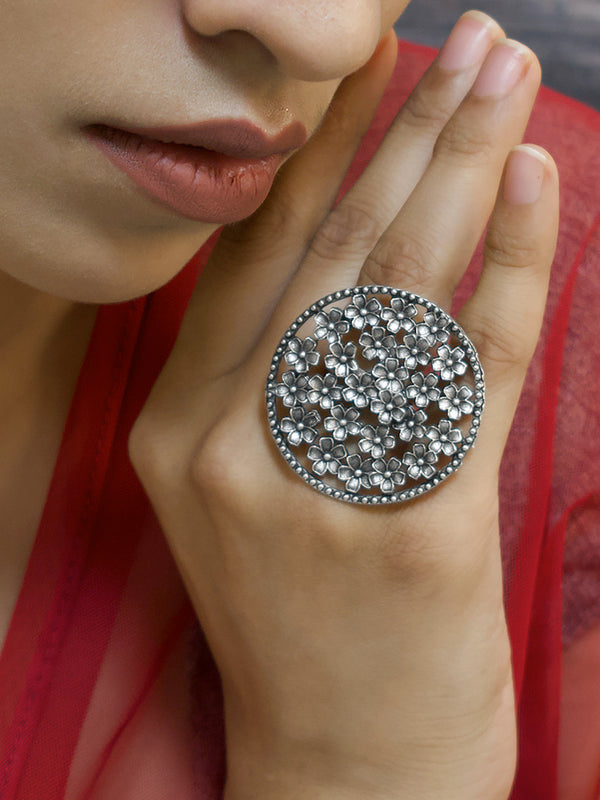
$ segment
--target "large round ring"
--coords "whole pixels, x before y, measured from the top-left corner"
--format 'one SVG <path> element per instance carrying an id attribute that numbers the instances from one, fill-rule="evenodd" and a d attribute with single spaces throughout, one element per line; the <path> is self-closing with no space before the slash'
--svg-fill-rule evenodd
<path id="1" fill-rule="evenodd" d="M 397 288 L 382 286 L 356 286 L 323 297 L 303 312 L 288 328 L 275 351 L 266 385 L 267 416 L 275 442 L 288 463 L 310 486 L 338 500 L 363 504 L 388 504 L 410 500 L 434 488 L 458 468 L 475 441 L 484 405 L 484 375 L 475 347 L 455 320 L 432 301 Z"/>

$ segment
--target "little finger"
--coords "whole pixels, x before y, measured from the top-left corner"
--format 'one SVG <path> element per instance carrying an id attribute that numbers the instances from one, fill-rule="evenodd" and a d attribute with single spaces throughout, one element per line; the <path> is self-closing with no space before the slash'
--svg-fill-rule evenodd
<path id="1" fill-rule="evenodd" d="M 498 465 L 512 421 L 526 372 L 538 341 L 544 313 L 551 265 L 554 257 L 558 227 L 558 175 L 555 163 L 549 154 L 538 146 L 524 145 L 514 148 L 508 159 L 501 188 L 485 241 L 483 271 L 473 294 L 462 308 L 458 318 L 479 352 L 485 374 L 486 388 L 486 405 L 476 446 L 471 457 L 465 461 L 462 469 L 477 468 L 477 453 L 498 452 Z"/>

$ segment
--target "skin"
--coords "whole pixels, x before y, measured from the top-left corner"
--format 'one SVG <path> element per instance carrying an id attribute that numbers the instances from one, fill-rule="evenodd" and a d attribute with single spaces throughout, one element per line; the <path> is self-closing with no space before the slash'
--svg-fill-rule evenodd
<path id="1" fill-rule="evenodd" d="M 12 378 L 0 389 L 0 430 L 4 453 L 0 466 L 0 643 L 5 635 L 41 515 L 70 401 L 99 303 L 124 301 L 147 293 L 169 281 L 218 226 L 186 219 L 146 198 L 83 137 L 81 127 L 94 123 L 154 126 L 232 116 L 248 118 L 270 133 L 297 119 L 311 135 L 316 130 L 342 78 L 360 67 L 371 55 L 380 37 L 407 5 L 408 0 L 328 3 L 328 22 L 324 25 L 318 3 L 288 3 L 274 13 L 270 4 L 245 2 L 121 2 L 58 0 L 43 4 L 32 1 L 7 4 L 1 11 L 0 44 L 6 66 L 0 78 L 2 168 L 0 172 L 0 369 Z"/>
<path id="2" fill-rule="evenodd" d="M 4 468 L 0 478 L 6 501 L 3 540 L 6 625 L 36 528 L 68 404 L 90 332 L 95 303 L 128 299 L 164 284 L 185 263 L 214 229 L 155 207 L 83 142 L 77 130 L 85 123 L 131 121 L 144 125 L 208 118 L 234 111 L 270 128 L 298 118 L 316 136 L 283 167 L 273 191 L 257 214 L 225 231 L 191 301 L 177 344 L 131 435 L 131 460 L 153 502 L 221 672 L 225 698 L 228 769 L 227 800 L 284 798 L 507 797 L 515 766 L 516 740 L 509 645 L 503 611 L 497 511 L 498 468 L 523 379 L 538 337 L 557 232 L 557 173 L 548 153 L 538 202 L 515 206 L 506 200 L 504 170 L 510 149 L 521 142 L 540 81 L 539 63 L 528 50 L 519 82 L 506 96 L 481 98 L 469 92 L 482 65 L 451 73 L 435 61 L 390 130 L 376 157 L 344 202 L 331 212 L 337 190 L 393 69 L 396 47 L 391 37 L 370 57 L 406 2 L 266 3 L 253 0 L 94 2 L 75 8 L 75 0 L 58 0 L 44 6 L 28 0 L 3 12 L 2 51 L 10 62 L 23 62 L 17 81 L 2 84 L 2 101 L 22 110 L 0 134 L 10 157 L 2 174 L 2 286 L 2 369 L 18 378 L 0 401 L 5 446 L 21 456 L 21 473 Z M 319 495 L 297 478 L 276 452 L 264 420 L 264 372 L 283 330 L 314 299 L 351 283 L 391 283 L 450 307 L 452 294 L 488 221 L 483 277 L 458 318 L 479 349 L 486 376 L 486 408 L 476 447 L 453 478 L 399 510 L 352 508 Z M 212 324 L 226 328 L 244 312 L 244 328 L 209 349 L 203 345 Z M 24 60 L 18 32 L 27 27 L 32 56 Z M 489 49 L 504 34 L 489 20 Z M 55 45 L 47 58 L 39 56 L 50 35 Z M 61 369 L 48 367 L 48 348 Z M 248 297 L 261 298 L 248 314 Z M 445 229 L 427 222 L 446 219 Z"/>
<path id="3" fill-rule="evenodd" d="M 407 0 L 339 0 L 327 4 L 327 24 L 321 21 L 321 3 L 290 3 L 273 13 L 272 4 L 256 2 L 188 2 L 92 0 L 83 12 L 77 0 L 55 0 L 41 4 L 32 1 L 3 8 L 0 38 L 6 65 L 19 65 L 19 69 L 5 70 L 0 84 L 5 111 L 0 143 L 9 165 L 0 175 L 0 189 L 4 198 L 0 228 L 0 262 L 5 273 L 53 295 L 92 303 L 121 301 L 146 293 L 167 282 L 217 227 L 182 218 L 146 199 L 81 136 L 80 127 L 97 122 L 150 126 L 233 116 L 247 117 L 268 131 L 276 131 L 292 120 L 300 120 L 311 134 L 320 122 L 341 79 L 364 64 L 380 39 L 407 4 Z M 22 30 L 27 30 L 27 52 L 22 45 Z M 43 59 L 40 54 L 50 40 L 53 44 Z"/>

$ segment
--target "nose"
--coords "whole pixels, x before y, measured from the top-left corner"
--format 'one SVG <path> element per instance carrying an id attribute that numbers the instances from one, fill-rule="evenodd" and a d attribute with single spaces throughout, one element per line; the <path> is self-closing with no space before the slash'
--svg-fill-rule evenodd
<path id="1" fill-rule="evenodd" d="M 232 31 L 242 31 L 250 35 L 266 49 L 276 61 L 279 69 L 289 77 L 306 81 L 326 81 L 341 78 L 362 66 L 371 55 L 381 34 L 381 21 L 380 0 L 181 0 L 187 23 L 202 36 L 213 37 Z"/>

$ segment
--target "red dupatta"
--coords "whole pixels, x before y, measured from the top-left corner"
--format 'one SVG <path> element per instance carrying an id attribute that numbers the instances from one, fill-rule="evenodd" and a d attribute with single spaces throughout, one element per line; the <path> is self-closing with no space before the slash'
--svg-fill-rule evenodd
<path id="1" fill-rule="evenodd" d="M 0 662 L 0 799 L 5 800 L 158 800 L 164 798 L 218 800 L 226 771 L 219 677 L 157 523 L 127 459 L 127 434 L 173 344 L 198 271 L 211 249 L 204 247 L 169 285 L 146 298 L 100 309 L 72 404 L 42 521 Z M 554 154 L 561 172 L 562 222 L 543 333 L 526 380 L 501 470 L 501 527 L 506 609 L 512 646 L 519 719 L 519 767 L 511 800 L 597 800 L 600 796 L 600 590 L 600 412 L 597 408 L 600 337 L 595 337 L 595 307 L 600 297 L 600 114 L 544 88 L 540 96 L 525 140 L 542 144 Z M 375 150 L 396 111 L 432 59 L 435 51 L 403 42 L 395 75 L 343 188 L 355 181 Z M 454 313 L 474 286 L 481 265 L 481 245 L 457 293 Z"/>

